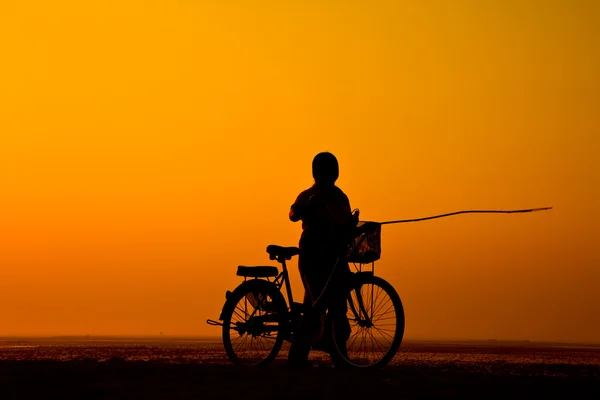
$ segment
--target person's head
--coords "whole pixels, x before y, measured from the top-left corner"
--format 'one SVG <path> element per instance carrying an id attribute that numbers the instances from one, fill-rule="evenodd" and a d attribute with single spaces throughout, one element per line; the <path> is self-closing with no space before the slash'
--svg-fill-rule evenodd
<path id="1" fill-rule="evenodd" d="M 338 162 L 335 156 L 328 152 L 321 152 L 314 157 L 312 164 L 312 171 L 315 182 L 320 185 L 334 185 L 339 176 L 339 167 Z"/>

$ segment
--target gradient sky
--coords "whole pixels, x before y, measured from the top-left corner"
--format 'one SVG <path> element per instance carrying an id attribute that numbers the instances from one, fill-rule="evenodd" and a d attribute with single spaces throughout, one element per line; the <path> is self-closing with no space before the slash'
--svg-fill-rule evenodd
<path id="1" fill-rule="evenodd" d="M 406 307 L 406 338 L 600 341 L 600 32 L 600 3 L 592 0 L 498 1 L 203 1 L 199 0 L 25 1 L 3 2 L 0 20 L 0 335 L 115 334 L 220 335 L 204 321 L 218 316 L 227 290 L 237 286 L 236 265 L 271 264 L 265 252 L 266 244 L 296 245 L 301 228 L 287 219 L 288 208 L 300 191 L 311 185 L 310 164 L 316 152 L 331 151 L 340 159 L 340 184 L 364 219 L 382 221 L 476 208 L 504 209 L 554 206 L 553 211 L 518 215 L 469 215 L 383 228 L 383 253 L 375 272 L 395 285 Z M 301 286 L 293 263 L 295 296 L 301 295 Z"/>

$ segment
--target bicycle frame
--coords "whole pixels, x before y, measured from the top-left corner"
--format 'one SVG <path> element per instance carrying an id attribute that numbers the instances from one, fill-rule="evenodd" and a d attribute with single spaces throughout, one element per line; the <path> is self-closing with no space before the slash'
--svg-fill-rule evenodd
<path id="1" fill-rule="evenodd" d="M 279 291 L 285 284 L 285 289 L 288 300 L 288 311 L 292 312 L 299 311 L 304 307 L 304 303 L 295 303 L 293 300 L 293 295 L 287 266 L 285 258 L 280 257 L 276 259 L 282 266 L 282 270 L 278 276 L 273 281 L 267 280 L 275 284 Z M 367 320 L 366 324 L 370 325 L 371 323 L 369 315 L 365 308 L 361 293 L 357 290 L 356 295 L 359 305 L 359 310 L 356 310 L 354 306 L 354 302 L 349 298 L 350 307 L 354 315 L 357 320 Z M 375 267 L 373 262 L 367 264 L 360 263 L 360 264 L 353 263 L 356 272 L 352 273 L 357 275 L 364 274 L 374 275 Z M 365 265 L 370 265 L 369 269 L 365 270 Z"/>
<path id="2" fill-rule="evenodd" d="M 289 272 L 286 261 L 291 259 L 290 255 L 279 254 L 277 255 L 272 255 L 271 259 L 281 264 L 282 268 L 280 273 L 274 278 L 267 277 L 263 278 L 268 282 L 274 284 L 276 288 L 279 292 L 283 292 L 282 288 L 285 286 L 285 293 L 281 293 L 287 297 L 287 311 L 289 314 L 288 322 L 294 325 L 294 321 L 306 311 L 306 306 L 302 303 L 295 303 L 290 280 Z M 360 289 L 352 292 L 356 293 L 354 300 L 352 296 L 350 292 L 348 298 L 349 308 L 354 316 L 353 320 L 363 326 L 369 327 L 373 324 L 365 306 Z M 355 270 L 352 274 L 353 276 L 367 274 L 374 275 L 374 261 L 367 264 L 363 263 L 352 262 Z M 272 322 L 273 315 L 255 316 L 256 308 L 250 317 L 255 321 L 262 322 Z M 207 323 L 214 325 L 222 325 L 221 323 L 213 320 L 207 320 Z M 233 330 L 246 329 L 246 326 L 237 326 L 232 328 Z M 242 285 L 248 281 L 249 277 L 245 275 Z M 226 297 L 232 292 L 227 292 Z M 223 320 L 222 316 L 220 316 L 219 320 Z M 256 277 L 252 279 L 262 279 Z M 364 240 L 364 236 L 360 239 Z"/>
<path id="3" fill-rule="evenodd" d="M 279 256 L 276 260 L 278 262 L 282 265 L 282 272 L 277 276 L 273 282 L 281 292 L 281 287 L 285 285 L 286 295 L 288 299 L 288 308 L 291 312 L 294 307 L 293 295 L 290 281 L 289 276 L 289 272 L 287 266 L 286 261 L 284 257 Z"/>

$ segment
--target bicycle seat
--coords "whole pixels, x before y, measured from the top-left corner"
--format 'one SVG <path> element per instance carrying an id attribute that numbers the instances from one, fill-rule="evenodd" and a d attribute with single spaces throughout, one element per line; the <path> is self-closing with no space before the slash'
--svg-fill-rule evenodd
<path id="1" fill-rule="evenodd" d="M 299 248 L 295 247 L 284 247 L 276 245 L 269 245 L 266 250 L 269 255 L 271 260 L 274 260 L 280 257 L 284 258 L 286 260 L 291 260 L 292 257 L 299 254 L 300 252 Z"/>
<path id="2" fill-rule="evenodd" d="M 237 276 L 249 277 L 260 278 L 272 277 L 276 277 L 279 273 L 277 267 L 273 266 L 238 266 L 237 272 Z"/>

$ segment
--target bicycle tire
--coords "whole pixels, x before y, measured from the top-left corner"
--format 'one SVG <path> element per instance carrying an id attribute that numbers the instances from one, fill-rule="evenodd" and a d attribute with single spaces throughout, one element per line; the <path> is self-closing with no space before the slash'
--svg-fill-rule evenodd
<path id="1" fill-rule="evenodd" d="M 235 365 L 246 366 L 260 366 L 265 365 L 272 361 L 280 351 L 284 338 L 284 334 L 287 324 L 287 304 L 282 294 L 275 284 L 265 280 L 254 279 L 243 282 L 229 296 L 223 307 L 222 318 L 223 322 L 222 337 L 225 350 L 229 358 Z"/>
<path id="2" fill-rule="evenodd" d="M 336 325 L 342 323 L 332 318 L 332 341 L 334 345 L 331 355 L 334 366 L 341 367 L 380 368 L 386 366 L 397 353 L 403 338 L 405 326 L 405 318 L 403 306 L 400 298 L 395 289 L 387 281 L 371 274 L 357 274 L 347 294 L 347 317 L 351 329 L 350 336 L 340 333 L 344 328 Z M 360 304 L 361 298 L 363 305 L 361 310 Z M 364 318 L 365 312 L 368 317 Z"/>

